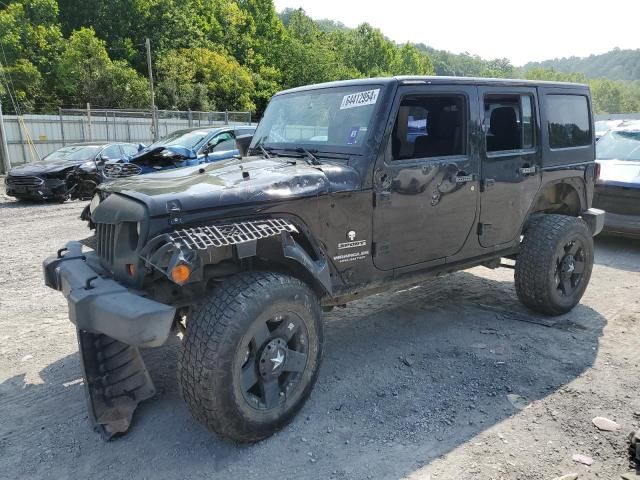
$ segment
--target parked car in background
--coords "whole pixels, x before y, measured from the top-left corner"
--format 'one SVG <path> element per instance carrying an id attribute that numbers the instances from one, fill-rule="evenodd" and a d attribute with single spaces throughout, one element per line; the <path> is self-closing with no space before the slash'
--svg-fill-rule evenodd
<path id="1" fill-rule="evenodd" d="M 595 122 L 595 132 L 596 140 L 598 140 L 611 129 L 624 124 L 625 120 L 620 119 L 618 120 L 603 120 Z"/>
<path id="2" fill-rule="evenodd" d="M 595 187 L 594 206 L 606 211 L 605 224 L 605 231 L 614 234 L 640 237 L 640 121 L 627 122 L 622 126 L 613 128 L 598 141 L 597 148 L 596 160 L 600 168 L 600 175 Z"/>
<path id="3" fill-rule="evenodd" d="M 137 148 L 134 144 L 115 142 L 116 143 L 96 142 L 94 143 L 82 143 L 67 145 L 47 155 L 40 161 L 19 166 L 12 168 L 5 179 L 7 194 L 19 199 L 52 200 L 63 201 L 77 194 L 84 187 L 73 174 L 77 168 L 89 171 L 97 171 L 106 162 L 119 160 L 124 156 L 137 152 Z"/>
<path id="4" fill-rule="evenodd" d="M 126 177 L 170 169 L 213 162 L 230 158 L 241 154 L 241 150 L 246 150 L 251 140 L 256 127 L 250 126 L 239 127 L 199 127 L 176 131 L 147 147 L 143 148 L 128 158 L 112 161 L 105 164 L 103 172 L 103 180 Z"/>

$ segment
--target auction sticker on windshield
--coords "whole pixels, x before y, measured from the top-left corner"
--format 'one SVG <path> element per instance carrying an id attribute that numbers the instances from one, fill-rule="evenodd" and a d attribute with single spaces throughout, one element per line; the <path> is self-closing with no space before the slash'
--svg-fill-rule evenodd
<path id="1" fill-rule="evenodd" d="M 346 109 L 368 105 L 375 104 L 379 95 L 380 89 L 373 89 L 375 90 L 364 91 L 346 95 L 343 97 L 342 102 L 340 108 L 341 110 Z"/>

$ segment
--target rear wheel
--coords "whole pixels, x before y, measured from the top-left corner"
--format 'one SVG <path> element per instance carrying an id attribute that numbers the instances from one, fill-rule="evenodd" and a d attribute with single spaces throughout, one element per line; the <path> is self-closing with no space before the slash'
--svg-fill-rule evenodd
<path id="1" fill-rule="evenodd" d="M 205 301 L 188 319 L 179 369 L 179 378 L 182 394 L 193 416 L 216 433 L 237 441 L 256 441 L 269 436 L 288 423 L 302 406 L 311 391 L 317 376 L 322 354 L 322 328 L 319 305 L 316 296 L 303 281 L 285 275 L 265 272 L 255 272 L 236 275 L 214 290 Z"/>
<path id="2" fill-rule="evenodd" d="M 522 303 L 533 310 L 548 315 L 558 315 L 568 312 L 579 302 L 587 287 L 593 266 L 593 238 L 586 224 L 581 219 L 562 215 L 543 215 L 535 220 L 526 231 L 516 263 L 515 272 L 515 285 L 517 294 Z"/>

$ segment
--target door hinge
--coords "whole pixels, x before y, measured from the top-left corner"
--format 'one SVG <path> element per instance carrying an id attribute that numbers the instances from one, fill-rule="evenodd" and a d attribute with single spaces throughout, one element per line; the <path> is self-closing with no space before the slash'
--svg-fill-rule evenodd
<path id="1" fill-rule="evenodd" d="M 169 212 L 169 225 L 177 225 L 181 224 L 183 220 L 182 215 L 181 205 L 180 205 L 179 201 L 171 201 L 167 203 L 167 208 Z"/>
<path id="2" fill-rule="evenodd" d="M 390 248 L 388 243 L 384 242 L 382 243 L 372 242 L 371 247 L 371 253 L 372 257 L 377 257 L 381 256 L 386 255 L 389 253 Z"/>
<path id="3" fill-rule="evenodd" d="M 478 226 L 478 235 L 482 235 L 492 228 L 492 224 L 486 223 L 479 223 Z"/>
<path id="4" fill-rule="evenodd" d="M 495 186 L 495 179 L 489 178 L 485 179 L 481 182 L 481 191 L 485 191 Z"/>
<path id="5" fill-rule="evenodd" d="M 377 206 L 391 205 L 391 192 L 389 191 L 382 191 L 375 194 L 374 195 L 378 198 L 375 198 L 374 203 L 374 207 Z"/>

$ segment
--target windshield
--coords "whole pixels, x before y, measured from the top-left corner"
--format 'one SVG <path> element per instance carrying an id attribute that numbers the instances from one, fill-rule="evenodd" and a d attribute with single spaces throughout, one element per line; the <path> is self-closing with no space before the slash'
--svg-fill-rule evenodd
<path id="1" fill-rule="evenodd" d="M 640 161 L 640 130 L 632 131 L 619 130 L 609 132 L 598 141 L 596 145 L 596 158 L 601 160 L 614 159 L 621 160 Z"/>
<path id="2" fill-rule="evenodd" d="M 355 86 L 351 87 L 336 87 L 298 92 L 274 97 L 270 103 L 254 135 L 251 148 L 261 145 L 270 145 L 275 148 L 289 149 L 304 145 L 320 150 L 326 148 L 342 150 L 355 147 L 359 147 L 365 143 L 372 121 L 373 114 L 381 89 L 375 86 Z"/>
<path id="3" fill-rule="evenodd" d="M 101 148 L 100 146 L 68 146 L 57 150 L 46 156 L 42 159 L 45 161 L 68 160 L 73 161 L 89 160 L 96 156 Z"/>
<path id="4" fill-rule="evenodd" d="M 197 130 L 187 131 L 183 130 L 174 132 L 154 143 L 148 147 L 150 149 L 162 146 L 181 146 L 189 149 L 193 149 L 199 145 L 212 131 L 208 129 L 203 129 L 201 130 Z"/>

